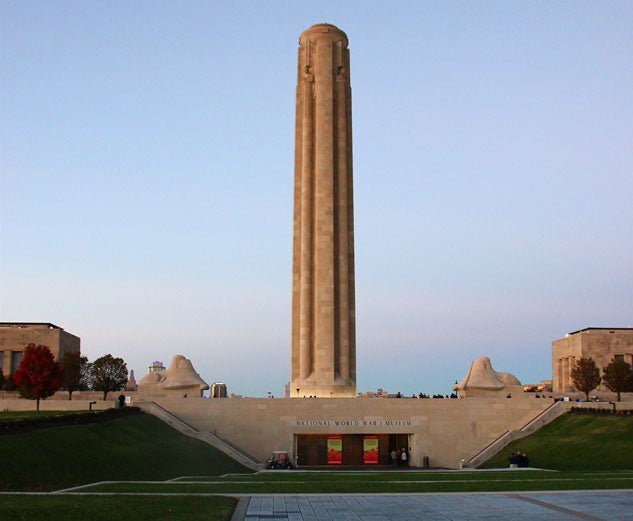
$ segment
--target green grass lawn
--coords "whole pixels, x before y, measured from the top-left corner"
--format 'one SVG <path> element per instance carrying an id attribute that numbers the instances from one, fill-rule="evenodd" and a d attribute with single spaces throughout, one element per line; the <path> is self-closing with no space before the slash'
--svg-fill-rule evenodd
<path id="1" fill-rule="evenodd" d="M 58 496 L 51 495 L 40 496 L 0 496 L 0 518 L 4 521 L 110 521 L 114 520 L 155 521 L 229 521 L 237 501 L 233 498 L 217 496 L 198 497 L 194 496 Z"/>
<path id="2" fill-rule="evenodd" d="M 168 482 L 122 482 L 89 486 L 77 490 L 70 495 L 19 496 L 15 495 L 0 496 L 0 518 L 7 521 L 20 520 L 36 521 L 54 519 L 58 521 L 79 521 L 87 518 L 93 521 L 107 521 L 124 518 L 139 521 L 228 521 L 237 500 L 230 496 L 235 494 L 278 493 L 306 494 L 323 493 L 383 493 L 478 492 L 503 492 L 559 490 L 633 489 L 633 471 L 599 472 L 570 472 L 517 470 L 509 471 L 466 471 L 449 472 L 421 471 L 392 472 L 318 472 L 284 471 L 273 473 L 185 478 Z M 223 494 L 227 496 L 213 496 L 209 494 Z M 93 495 L 103 493 L 111 495 Z"/>
<path id="3" fill-rule="evenodd" d="M 245 476 L 212 477 L 191 479 L 187 478 L 169 483 L 112 483 L 81 489 L 85 493 L 170 493 L 193 494 L 215 493 L 226 494 L 255 494 L 278 493 L 298 494 L 319 493 L 420 493 L 443 492 L 480 492 L 566 490 L 615 489 L 633 489 L 633 472 L 554 472 L 516 470 L 484 472 L 478 471 L 436 472 L 423 471 L 415 472 L 314 472 L 310 473 L 295 471 Z"/>
<path id="4" fill-rule="evenodd" d="M 26 433 L 4 434 L 0 437 L 0 491 L 49 491 L 104 480 L 167 480 L 178 476 L 223 474 L 229 472 L 248 472 L 250 471 L 216 449 L 200 441 L 183 435 L 152 416 L 145 414 L 136 414 L 105 422 L 82 425 L 58 426 Z"/>
<path id="5" fill-rule="evenodd" d="M 511 452 L 525 452 L 528 456 L 532 467 L 562 470 L 633 470 L 633 416 L 618 416 L 567 414 L 558 418 L 535 433 L 525 438 L 513 441 L 508 447 L 479 468 L 502 468 L 508 466 L 508 457 Z"/>

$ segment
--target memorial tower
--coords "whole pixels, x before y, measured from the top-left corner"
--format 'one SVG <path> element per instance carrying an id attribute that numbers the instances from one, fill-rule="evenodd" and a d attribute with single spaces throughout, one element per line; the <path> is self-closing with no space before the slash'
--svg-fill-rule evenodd
<path id="1" fill-rule="evenodd" d="M 294 190 L 291 361 L 290 396 L 349 397 L 356 395 L 355 318 L 352 160 L 351 96 L 348 39 L 344 32 L 331 24 L 316 24 L 302 33 L 299 40 L 296 99 Z"/>

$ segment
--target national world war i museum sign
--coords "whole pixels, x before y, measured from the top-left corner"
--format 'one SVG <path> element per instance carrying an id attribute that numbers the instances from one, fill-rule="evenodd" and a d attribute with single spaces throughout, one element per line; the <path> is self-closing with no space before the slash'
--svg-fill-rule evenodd
<path id="1" fill-rule="evenodd" d="M 290 397 L 353 397 L 356 393 L 355 323 L 351 113 L 351 96 L 348 39 L 344 32 L 331 24 L 316 24 L 302 33 L 299 40 L 296 99 L 292 296 L 292 320 Z"/>

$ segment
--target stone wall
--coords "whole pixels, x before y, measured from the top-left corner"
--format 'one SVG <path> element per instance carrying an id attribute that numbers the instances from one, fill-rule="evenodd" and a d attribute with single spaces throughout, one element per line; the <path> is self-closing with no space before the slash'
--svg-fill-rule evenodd
<path id="1" fill-rule="evenodd" d="M 114 400 L 101 401 L 99 400 L 77 400 L 67 401 L 45 399 L 47 400 L 40 400 L 40 411 L 71 411 L 104 410 L 115 407 Z M 36 400 L 19 399 L 13 395 L 3 397 L 0 393 L 0 412 L 15 411 L 36 411 Z M 91 405 L 91 402 L 96 402 Z"/>
<path id="2" fill-rule="evenodd" d="M 228 440 L 256 458 L 265 461 L 274 450 L 285 450 L 294 455 L 295 434 L 409 434 L 411 454 L 410 463 L 414 466 L 422 466 L 424 457 L 428 455 L 432 467 L 458 468 L 462 459 L 468 459 L 506 431 L 520 428 L 552 404 L 552 400 L 476 399 L 308 399 L 233 398 L 229 399 L 156 399 L 159 405 L 201 431 L 208 431 Z"/>

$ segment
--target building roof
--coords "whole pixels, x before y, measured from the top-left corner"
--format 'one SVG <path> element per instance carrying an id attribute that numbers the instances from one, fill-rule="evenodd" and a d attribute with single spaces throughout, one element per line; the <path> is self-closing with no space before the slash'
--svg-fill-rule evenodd
<path id="1" fill-rule="evenodd" d="M 24 326 L 45 326 L 51 329 L 56 329 L 64 331 L 64 329 L 51 323 L 33 322 L 0 322 L 0 327 L 19 326 L 17 327 Z"/>
<path id="2" fill-rule="evenodd" d="M 576 331 L 567 334 L 571 335 L 592 330 L 616 331 L 633 331 L 633 327 L 612 327 L 610 328 L 606 327 L 589 327 Z"/>

